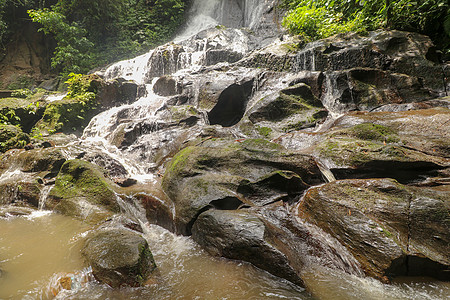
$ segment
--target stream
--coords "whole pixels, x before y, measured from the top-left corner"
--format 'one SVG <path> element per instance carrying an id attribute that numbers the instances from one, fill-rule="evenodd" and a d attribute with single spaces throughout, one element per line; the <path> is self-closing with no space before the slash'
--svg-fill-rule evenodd
<path id="1" fill-rule="evenodd" d="M 80 255 L 81 240 L 90 230 L 88 226 L 72 218 L 45 211 L 36 211 L 21 216 L 4 214 L 0 219 L 0 248 L 2 272 L 0 279 L 0 299 L 54 299 L 56 294 L 56 299 L 291 299 L 336 299 L 340 300 L 361 299 L 394 299 L 398 300 L 425 299 L 434 300 L 449 299 L 450 291 L 450 284 L 436 281 L 428 278 L 399 278 L 394 284 L 388 285 L 371 278 L 364 278 L 321 267 L 307 270 L 303 276 L 307 290 L 275 277 L 248 264 L 209 256 L 189 237 L 177 236 L 158 226 L 146 224 L 144 235 L 152 249 L 159 273 L 158 279 L 141 288 L 132 288 L 112 289 L 93 280 Z M 62 290 L 60 286 L 65 278 L 71 278 L 72 290 Z"/>

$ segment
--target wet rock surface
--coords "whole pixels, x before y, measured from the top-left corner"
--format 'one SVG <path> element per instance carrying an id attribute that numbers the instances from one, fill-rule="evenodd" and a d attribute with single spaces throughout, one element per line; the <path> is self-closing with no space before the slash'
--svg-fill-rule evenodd
<path id="1" fill-rule="evenodd" d="M 105 219 L 114 213 L 119 211 L 119 206 L 117 202 L 117 197 L 112 187 L 112 183 L 104 177 L 103 173 L 94 165 L 82 160 L 68 160 L 62 167 L 56 178 L 55 184 L 48 196 L 48 200 L 46 203 L 46 208 L 52 209 L 57 212 L 78 218 L 86 222 L 95 224 Z"/>
<path id="2" fill-rule="evenodd" d="M 138 234 L 129 230 L 112 228 L 102 228 L 90 234 L 85 243 L 82 253 L 85 258 L 93 270 L 93 274 L 98 281 L 108 284 L 112 287 L 129 286 L 140 286 L 147 280 L 151 273 L 156 267 L 151 251 L 149 249 L 147 241 Z"/>
<path id="3" fill-rule="evenodd" d="M 289 151 L 276 144 L 263 140 L 251 140 L 235 141 L 227 139 L 209 139 L 196 146 L 187 147 L 176 155 L 167 169 L 163 179 L 162 185 L 166 193 L 175 204 L 176 216 L 175 224 L 178 232 L 185 234 L 190 232 L 192 224 L 201 212 L 210 207 L 214 207 L 227 210 L 238 209 L 241 205 L 248 206 L 263 206 L 279 200 L 290 201 L 311 185 L 321 182 L 320 172 L 312 157 L 298 153 Z"/>
<path id="4" fill-rule="evenodd" d="M 450 199 L 448 192 L 435 191 L 404 186 L 391 179 L 372 179 L 370 180 L 348 180 L 338 181 L 308 190 L 298 206 L 298 213 L 300 217 L 320 227 L 343 243 L 360 263 L 362 268 L 368 275 L 379 278 L 403 275 L 410 276 L 421 274 L 448 280 L 449 250 L 449 242 L 448 223 Z"/>
<path id="5" fill-rule="evenodd" d="M 234 210 L 227 211 L 219 210 L 208 210 L 200 215 L 194 224 L 192 231 L 193 239 L 212 255 L 221 256 L 232 259 L 236 259 L 246 261 L 268 272 L 297 284 L 302 284 L 301 279 L 290 265 L 286 255 L 275 247 L 271 245 L 267 237 L 265 224 L 260 220 L 256 214 L 242 210 L 238 211 Z"/>

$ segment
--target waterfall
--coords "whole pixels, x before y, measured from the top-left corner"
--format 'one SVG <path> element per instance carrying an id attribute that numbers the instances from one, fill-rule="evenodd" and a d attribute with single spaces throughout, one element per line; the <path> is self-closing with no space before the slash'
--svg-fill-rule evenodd
<path id="1" fill-rule="evenodd" d="M 184 31 L 179 34 L 172 42 L 161 46 L 135 58 L 118 62 L 108 67 L 102 74 L 106 80 L 112 80 L 116 78 L 123 78 L 146 86 L 147 94 L 133 103 L 112 108 L 94 117 L 86 128 L 82 137 L 85 147 L 93 147 L 120 162 L 134 179 L 151 180 L 154 176 L 148 172 L 154 165 L 153 156 L 161 154 L 149 153 L 154 148 L 153 144 L 160 144 L 175 140 L 180 133 L 175 129 L 163 136 L 152 138 L 153 132 L 158 131 L 158 112 L 164 110 L 165 104 L 170 98 L 165 96 L 156 95 L 153 90 L 153 86 L 160 76 L 167 75 L 181 78 L 194 73 L 198 71 L 206 65 L 211 65 L 222 62 L 221 51 L 227 51 L 236 57 L 241 57 L 250 50 L 248 32 L 238 28 L 247 27 L 252 28 L 257 26 L 261 15 L 267 5 L 267 1 L 247 0 L 194 0 L 189 12 L 189 20 Z M 117 141 L 119 138 L 131 137 L 131 141 L 126 141 L 126 146 Z M 211 49 L 219 51 L 217 56 L 206 56 Z M 207 124 L 209 119 L 201 117 L 199 122 Z M 199 112 L 203 116 L 207 112 Z M 225 25 L 221 27 L 214 28 L 218 25 Z"/>
<path id="2" fill-rule="evenodd" d="M 39 210 L 43 210 L 45 207 L 45 203 L 49 194 L 51 190 L 54 186 L 52 185 L 46 185 L 42 188 L 39 200 L 38 207 Z"/>

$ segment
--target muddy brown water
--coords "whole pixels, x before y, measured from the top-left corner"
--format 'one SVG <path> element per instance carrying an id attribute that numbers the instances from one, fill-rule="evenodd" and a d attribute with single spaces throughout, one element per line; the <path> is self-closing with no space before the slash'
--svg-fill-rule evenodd
<path id="1" fill-rule="evenodd" d="M 422 278 L 404 278 L 391 285 L 383 284 L 373 279 L 347 275 L 340 272 L 318 267 L 307 271 L 302 275 L 307 285 L 307 290 L 291 284 L 244 263 L 211 257 L 199 248 L 190 238 L 177 236 L 157 226 L 147 225 L 143 236 L 148 240 L 158 266 L 158 277 L 143 288 L 124 288 L 114 290 L 93 280 L 89 270 L 83 261 L 80 252 L 83 237 L 88 233 L 90 227 L 72 218 L 43 211 L 37 211 L 25 216 L 12 216 L 0 218 L 0 267 L 2 271 L 0 279 L 0 299 L 238 299 L 346 299 L 450 299 L 450 284 Z M 68 286 L 63 284 L 66 278 L 70 278 Z M 61 283 L 65 286 L 71 290 L 61 289 Z"/>

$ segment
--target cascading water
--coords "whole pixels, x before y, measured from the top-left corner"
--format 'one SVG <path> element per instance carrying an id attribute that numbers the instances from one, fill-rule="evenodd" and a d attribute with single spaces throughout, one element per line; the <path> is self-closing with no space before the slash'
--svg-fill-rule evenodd
<path id="1" fill-rule="evenodd" d="M 158 112 L 169 98 L 155 94 L 153 90 L 153 86 L 159 75 L 183 76 L 199 70 L 206 62 L 205 53 L 211 49 L 228 49 L 233 52 L 242 53 L 249 51 L 248 38 L 241 30 L 233 29 L 226 31 L 214 30 L 217 24 L 227 24 L 235 27 L 244 26 L 251 27 L 256 26 L 258 18 L 261 14 L 265 6 L 265 1 L 206 1 L 198 0 L 193 3 L 190 13 L 191 17 L 186 29 L 174 40 L 176 44 L 171 43 L 155 49 L 133 59 L 123 61 L 113 64 L 104 71 L 103 75 L 106 79 L 123 78 L 146 86 L 147 94 L 134 103 L 113 108 L 100 114 L 93 118 L 83 134 L 83 144 L 88 147 L 96 147 L 124 165 L 130 175 L 136 179 L 149 180 L 153 178 L 150 171 L 155 162 L 153 157 L 160 154 L 149 154 L 154 144 L 166 143 L 171 140 L 176 140 L 180 133 L 175 129 L 162 135 L 153 134 L 158 128 Z M 136 131 L 139 136 L 124 145 L 119 145 L 117 141 L 119 135 L 134 136 Z M 238 11 L 240 15 L 237 20 L 227 20 L 228 8 Z M 199 32 L 212 28 L 212 34 L 199 38 L 189 38 Z M 206 125 L 209 120 L 199 120 Z"/>

